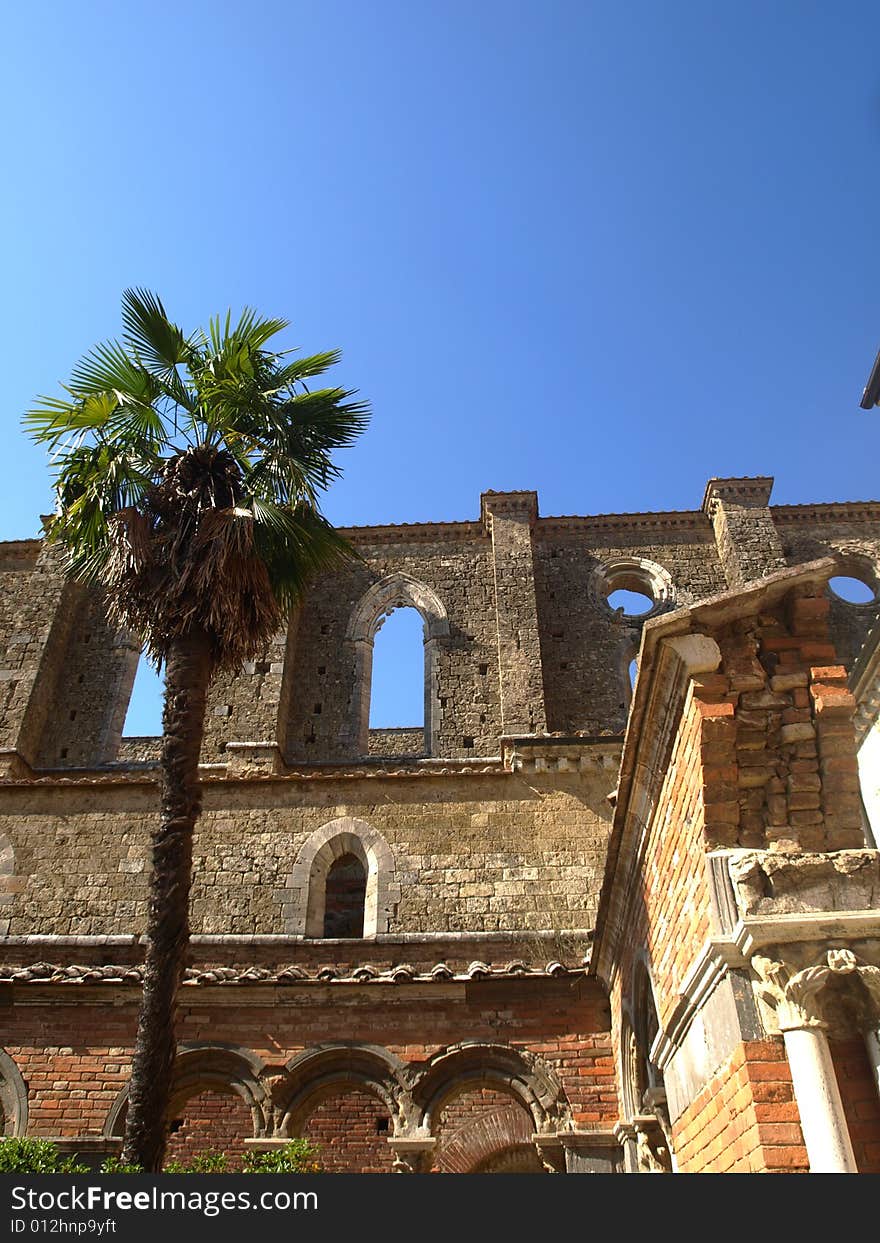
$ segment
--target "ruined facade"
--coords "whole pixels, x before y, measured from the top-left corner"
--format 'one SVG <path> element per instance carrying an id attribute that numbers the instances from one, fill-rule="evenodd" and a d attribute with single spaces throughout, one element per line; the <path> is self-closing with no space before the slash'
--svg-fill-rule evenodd
<path id="1" fill-rule="evenodd" d="M 864 641 L 877 617 L 880 503 L 770 506 L 771 479 L 711 480 L 699 511 L 543 519 L 534 492 L 484 493 L 479 521 L 350 529 L 362 561 L 315 584 L 290 624 L 256 659 L 213 683 L 203 755 L 204 811 L 196 834 L 191 963 L 182 992 L 171 1153 L 223 1148 L 233 1154 L 302 1133 L 318 1141 L 328 1168 L 372 1172 L 562 1172 L 843 1168 L 880 1172 L 880 1102 L 876 1080 L 880 960 L 880 861 L 861 811 L 856 750 L 877 683 Z M 137 1010 L 149 829 L 157 811 L 156 740 L 121 737 L 139 652 L 136 640 L 107 626 L 100 597 L 64 580 L 54 550 L 24 540 L 0 546 L 0 1115 L 5 1133 L 52 1136 L 85 1155 L 118 1149 Z M 400 606 L 417 609 L 424 628 L 424 726 L 369 729 L 373 640 L 386 615 Z M 870 604 L 849 604 L 826 586 L 833 575 L 854 575 L 875 592 Z M 649 597 L 636 617 L 608 598 L 621 588 Z"/>

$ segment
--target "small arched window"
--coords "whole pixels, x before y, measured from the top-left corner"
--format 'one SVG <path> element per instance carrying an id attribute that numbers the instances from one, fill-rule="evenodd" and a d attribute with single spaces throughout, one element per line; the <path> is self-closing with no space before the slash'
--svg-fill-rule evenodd
<path id="1" fill-rule="evenodd" d="M 335 859 L 327 873 L 324 909 L 323 937 L 363 938 L 367 879 L 367 874 L 362 861 L 350 852 Z"/>
<path id="2" fill-rule="evenodd" d="M 369 938 L 389 931 L 401 896 L 393 854 L 383 836 L 364 821 L 349 817 L 340 817 L 329 822 L 313 832 L 300 848 L 287 887 L 285 906 L 287 933 L 311 938 L 332 937 Z"/>

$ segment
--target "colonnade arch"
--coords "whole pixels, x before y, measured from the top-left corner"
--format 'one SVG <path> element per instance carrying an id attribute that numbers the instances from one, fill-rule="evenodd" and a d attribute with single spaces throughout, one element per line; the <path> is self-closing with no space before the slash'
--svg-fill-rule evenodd
<path id="1" fill-rule="evenodd" d="M 374 1097 L 381 1122 L 387 1118 L 387 1136 L 396 1169 L 424 1168 L 411 1159 L 395 1157 L 396 1144 L 406 1151 L 415 1148 L 427 1161 L 436 1150 L 443 1109 L 458 1097 L 483 1087 L 505 1099 L 491 1102 L 496 1113 L 510 1123 L 494 1130 L 500 1138 L 493 1149 L 477 1126 L 469 1138 L 474 1166 L 492 1162 L 500 1153 L 523 1148 L 538 1133 L 550 1134 L 568 1125 L 569 1113 L 564 1093 L 553 1072 L 536 1057 L 501 1045 L 470 1042 L 437 1051 L 426 1063 L 407 1063 L 379 1045 L 340 1042 L 312 1047 L 290 1059 L 283 1067 L 268 1065 L 250 1051 L 232 1046 L 204 1044 L 180 1047 L 172 1085 L 170 1115 L 180 1111 L 188 1100 L 205 1091 L 235 1093 L 250 1106 L 254 1139 L 281 1140 L 302 1135 L 314 1113 L 326 1100 L 362 1092 Z M 123 1135 L 128 1087 L 121 1091 L 107 1117 L 103 1133 L 109 1138 Z"/>

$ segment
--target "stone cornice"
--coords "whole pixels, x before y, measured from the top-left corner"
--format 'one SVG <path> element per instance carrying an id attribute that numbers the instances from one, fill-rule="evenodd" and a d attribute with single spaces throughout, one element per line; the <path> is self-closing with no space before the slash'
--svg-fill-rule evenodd
<path id="1" fill-rule="evenodd" d="M 773 477 L 735 477 L 733 478 L 711 478 L 707 483 L 701 507 L 704 513 L 711 517 L 718 503 L 729 502 L 750 507 L 767 507 L 774 482 Z"/>
<path id="2" fill-rule="evenodd" d="M 853 502 L 784 505 L 771 507 L 771 513 L 776 525 L 797 525 L 814 524 L 818 522 L 880 522 L 880 501 L 861 501 Z"/>
<path id="3" fill-rule="evenodd" d="M 444 542 L 468 542 L 485 539 L 485 532 L 481 522 L 464 521 L 464 522 L 421 523 L 339 528 L 340 532 L 356 546 L 365 546 L 407 543 Z"/>
<path id="4" fill-rule="evenodd" d="M 200 779 L 206 789 L 227 785 L 238 787 L 251 783 L 290 783 L 371 780 L 421 780 L 452 776 L 469 778 L 507 776 L 518 770 L 541 771 L 585 770 L 616 768 L 623 736 L 598 735 L 541 734 L 501 737 L 504 755 L 468 758 L 422 758 L 408 762 L 402 758 L 367 758 L 351 761 L 326 761 L 305 765 L 282 765 L 280 769 L 251 767 L 236 771 L 231 763 L 200 764 Z M 94 769 L 38 769 L 26 775 L 0 778 L 0 788 L 12 790 L 138 786 L 155 786 L 159 780 L 159 761 L 149 761 Z M 233 743 L 228 745 L 234 753 L 253 751 L 278 751 L 273 743 Z"/>
<path id="5" fill-rule="evenodd" d="M 200 778 L 205 788 L 227 785 L 239 787 L 246 784 L 271 782 L 290 783 L 372 779 L 428 779 L 451 776 L 473 777 L 509 775 L 509 770 L 499 756 L 476 759 L 420 760 L 407 765 L 398 761 L 370 761 L 317 765 L 299 768 L 293 767 L 282 772 L 249 770 L 232 775 L 225 764 L 200 765 Z M 159 780 L 159 762 L 151 762 L 142 765 L 113 769 L 76 770 L 72 769 L 38 770 L 30 777 L 7 777 L 0 780 L 0 788 L 28 790 L 85 787 L 156 786 Z"/>
<path id="6" fill-rule="evenodd" d="M 584 966 L 567 966 L 558 961 L 549 962 L 543 969 L 532 967 L 518 959 L 499 966 L 491 966 L 481 961 L 473 961 L 465 971 L 454 971 L 444 962 L 438 962 L 429 970 L 421 970 L 404 963 L 382 970 L 366 962 L 346 971 L 324 966 L 310 972 L 297 963 L 274 970 L 252 966 L 246 968 L 216 967 L 205 969 L 187 968 L 182 982 L 182 989 L 200 987 L 285 986 L 400 986 L 410 984 L 464 984 L 494 980 L 582 978 L 585 974 Z M 76 986 L 89 985 L 142 987 L 143 969 L 132 964 L 61 964 L 38 962 L 33 964 L 0 966 L 0 986 Z"/>
<path id="7" fill-rule="evenodd" d="M 538 538 L 568 535 L 582 537 L 594 533 L 641 531 L 685 530 L 703 536 L 707 542 L 715 538 L 704 514 L 699 511 L 670 511 L 584 516 L 550 516 L 538 519 L 535 530 Z"/>

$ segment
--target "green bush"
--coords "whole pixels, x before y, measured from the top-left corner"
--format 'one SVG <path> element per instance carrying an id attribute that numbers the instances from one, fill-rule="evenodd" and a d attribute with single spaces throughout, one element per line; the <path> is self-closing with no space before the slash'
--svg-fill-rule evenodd
<path id="1" fill-rule="evenodd" d="M 100 1172 L 103 1174 L 135 1174 L 144 1173 L 143 1169 L 140 1165 L 132 1163 L 127 1163 L 119 1156 L 108 1156 L 100 1166 Z"/>
<path id="2" fill-rule="evenodd" d="M 196 1173 L 205 1174 L 230 1172 L 228 1156 L 224 1153 L 210 1151 L 195 1155 L 188 1164 L 177 1160 L 169 1160 L 163 1167 L 163 1173 Z"/>
<path id="3" fill-rule="evenodd" d="M 0 1174 L 89 1173 L 89 1167 L 78 1162 L 76 1156 L 62 1157 L 56 1144 L 49 1140 L 36 1138 L 2 1138 L 0 1142 Z M 266 1151 L 246 1151 L 241 1172 L 249 1174 L 310 1174 L 323 1172 L 318 1149 L 305 1139 L 293 1139 L 282 1147 Z M 167 1161 L 162 1173 L 231 1173 L 228 1155 L 221 1152 L 206 1152 L 195 1156 L 187 1163 L 176 1160 Z M 108 1156 L 101 1165 L 100 1174 L 136 1174 L 144 1172 L 139 1165 L 124 1162 L 120 1156 Z"/>
<path id="4" fill-rule="evenodd" d="M 89 1167 L 78 1162 L 75 1156 L 62 1157 L 56 1144 L 45 1138 L 0 1138 L 0 1174 L 64 1174 L 89 1172 Z"/>
<path id="5" fill-rule="evenodd" d="M 247 1151 L 244 1158 L 243 1172 L 247 1174 L 275 1174 L 279 1173 L 310 1174 L 324 1172 L 320 1159 L 319 1150 L 306 1139 L 298 1138 L 292 1140 L 283 1147 L 264 1151 Z"/>

